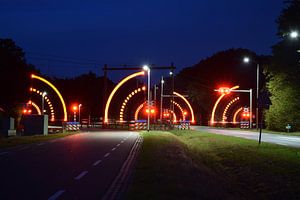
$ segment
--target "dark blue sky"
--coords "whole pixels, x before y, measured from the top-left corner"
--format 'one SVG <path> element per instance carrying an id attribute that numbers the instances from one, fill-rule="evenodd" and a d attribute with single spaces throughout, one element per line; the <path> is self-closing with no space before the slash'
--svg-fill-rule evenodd
<path id="1" fill-rule="evenodd" d="M 282 0 L 150 0 L 88 0 L 84 1 L 72 0 L 0 0 L 0 38 L 12 38 L 25 50 L 28 60 L 41 69 L 42 73 L 61 77 L 77 75 L 91 70 L 99 74 L 100 68 L 106 63 L 112 66 L 123 64 L 141 65 L 147 63 L 152 63 L 158 65 L 169 65 L 172 61 L 180 69 L 194 64 L 218 51 L 230 48 L 248 48 L 260 54 L 269 54 L 271 50 L 270 46 L 277 42 L 276 33 L 276 25 L 275 21 L 283 7 Z M 118 79 L 121 75 L 113 76 Z"/>

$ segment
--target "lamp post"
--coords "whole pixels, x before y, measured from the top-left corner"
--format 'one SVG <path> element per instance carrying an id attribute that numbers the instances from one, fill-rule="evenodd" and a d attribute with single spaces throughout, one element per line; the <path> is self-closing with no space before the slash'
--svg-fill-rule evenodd
<path id="1" fill-rule="evenodd" d="M 44 92 L 42 94 L 42 113 L 44 116 L 44 99 L 47 94 L 48 93 Z"/>
<path id="2" fill-rule="evenodd" d="M 256 78 L 256 102 L 258 102 L 259 94 L 259 77 L 260 67 L 259 63 L 257 63 Z M 258 103 L 256 103 L 256 128 L 258 131 L 259 118 L 258 120 L 259 116 L 259 112 Z M 249 57 L 244 57 L 244 60 L 243 58 L 244 63 L 249 63 L 251 61 Z M 252 119 L 252 114 L 250 117 L 251 121 Z M 251 111 L 252 113 L 252 110 Z M 252 125 L 251 126 L 252 128 Z"/>
<path id="3" fill-rule="evenodd" d="M 82 104 L 79 104 L 78 107 L 78 120 L 80 124 L 81 122 L 81 108 Z"/>
<path id="4" fill-rule="evenodd" d="M 147 103 L 148 111 L 150 110 L 150 68 L 146 65 L 144 65 L 143 68 L 146 72 L 147 71 L 148 76 L 147 80 L 148 78 L 148 84 L 147 82 L 148 89 L 147 94 L 148 92 L 147 99 Z M 147 113 L 147 130 L 149 133 L 150 129 L 150 112 Z"/>
<path id="5" fill-rule="evenodd" d="M 163 112 L 162 114 L 163 102 L 163 95 L 164 81 L 163 77 L 161 77 L 161 88 L 160 103 L 160 121 L 162 125 L 162 116 Z"/>
<path id="6" fill-rule="evenodd" d="M 78 108 L 77 105 L 73 105 L 72 110 L 73 108 L 74 118 L 74 122 L 76 122 L 76 112 Z"/>

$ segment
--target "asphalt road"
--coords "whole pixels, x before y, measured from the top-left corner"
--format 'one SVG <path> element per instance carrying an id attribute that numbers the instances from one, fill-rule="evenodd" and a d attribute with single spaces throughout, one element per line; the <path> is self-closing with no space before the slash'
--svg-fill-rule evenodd
<path id="1" fill-rule="evenodd" d="M 105 132 L 88 132 L 40 143 L 28 145 L 11 149 L 6 151 L 0 151 L 0 167 L 1 171 L 0 184 L 0 199 L 6 200 L 15 199 L 48 199 L 52 200 L 57 199 L 101 199 L 112 183 L 121 168 L 138 136 L 136 132 L 120 131 L 109 131 Z"/>
<path id="2" fill-rule="evenodd" d="M 196 130 L 205 131 L 211 133 L 219 134 L 223 135 L 239 137 L 258 141 L 259 134 L 260 133 L 251 131 L 231 130 L 221 129 L 208 127 L 198 126 L 193 126 L 192 129 Z M 300 148 L 300 137 L 296 136 L 289 136 L 274 134 L 266 133 L 262 133 L 262 142 L 274 143 L 275 144 L 293 147 Z"/>

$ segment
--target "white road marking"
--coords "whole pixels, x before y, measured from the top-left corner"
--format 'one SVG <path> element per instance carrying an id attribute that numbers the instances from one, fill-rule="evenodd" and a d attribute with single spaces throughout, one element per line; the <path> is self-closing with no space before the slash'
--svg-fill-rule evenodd
<path id="1" fill-rule="evenodd" d="M 4 155 L 9 153 L 8 152 L 1 152 L 0 155 Z"/>
<path id="2" fill-rule="evenodd" d="M 50 143 L 51 143 L 57 142 L 57 139 L 53 139 L 55 140 L 51 140 Z"/>
<path id="3" fill-rule="evenodd" d="M 120 146 L 120 144 L 115 145 L 118 146 Z"/>
<path id="4" fill-rule="evenodd" d="M 92 165 L 95 166 L 96 166 L 103 161 L 99 160 L 97 161 Z"/>
<path id="5" fill-rule="evenodd" d="M 88 173 L 88 171 L 85 171 L 81 172 L 78 176 L 73 179 L 78 180 L 79 180 Z"/>
<path id="6" fill-rule="evenodd" d="M 44 143 L 39 143 L 36 145 L 40 146 L 45 144 Z"/>
<path id="7" fill-rule="evenodd" d="M 121 143 L 124 143 L 124 141 L 121 141 Z"/>
<path id="8" fill-rule="evenodd" d="M 110 151 L 113 151 L 117 148 L 114 148 Z"/>
<path id="9" fill-rule="evenodd" d="M 107 153 L 103 156 L 106 157 L 107 157 L 111 154 L 109 153 Z"/>
<path id="10" fill-rule="evenodd" d="M 26 147 L 23 147 L 17 150 L 20 151 L 30 148 L 29 147 L 29 146 L 24 146 Z"/>
<path id="11" fill-rule="evenodd" d="M 58 191 L 52 195 L 52 196 L 47 199 L 49 200 L 54 200 L 58 198 L 60 196 L 66 191 L 64 190 L 60 190 Z"/>

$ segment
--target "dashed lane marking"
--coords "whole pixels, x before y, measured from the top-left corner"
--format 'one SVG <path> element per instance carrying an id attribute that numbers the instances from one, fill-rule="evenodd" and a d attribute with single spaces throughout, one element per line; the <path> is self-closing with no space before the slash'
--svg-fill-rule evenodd
<path id="1" fill-rule="evenodd" d="M 65 192 L 65 190 L 60 190 L 58 191 L 48 198 L 48 200 L 55 200 Z"/>
<path id="2" fill-rule="evenodd" d="M 1 152 L 0 155 L 4 155 L 9 153 L 8 152 Z"/>
<path id="3" fill-rule="evenodd" d="M 26 147 L 23 147 L 17 150 L 19 151 L 26 150 L 24 149 L 29 149 L 29 146 L 24 146 Z"/>
<path id="4" fill-rule="evenodd" d="M 120 146 L 120 144 L 115 145 L 118 146 Z"/>
<path id="5" fill-rule="evenodd" d="M 124 143 L 124 141 L 121 141 L 121 143 Z"/>
<path id="6" fill-rule="evenodd" d="M 106 157 L 107 157 L 111 154 L 109 153 L 107 153 L 103 156 Z"/>
<path id="7" fill-rule="evenodd" d="M 88 173 L 88 171 L 84 171 L 82 172 L 77 176 L 73 179 L 78 180 L 79 180 L 83 177 Z"/>
<path id="8" fill-rule="evenodd" d="M 103 161 L 99 160 L 97 161 L 92 165 L 95 166 L 96 166 Z"/>
<path id="9" fill-rule="evenodd" d="M 46 143 L 39 143 L 36 145 L 41 146 L 45 144 Z"/>
<path id="10" fill-rule="evenodd" d="M 113 151 L 117 148 L 113 148 L 113 149 L 110 150 Z"/>

